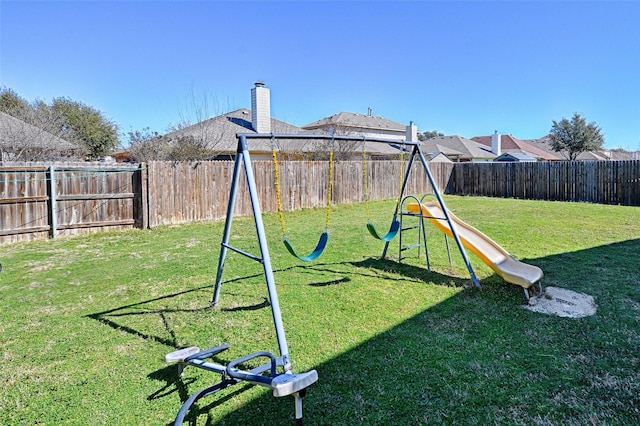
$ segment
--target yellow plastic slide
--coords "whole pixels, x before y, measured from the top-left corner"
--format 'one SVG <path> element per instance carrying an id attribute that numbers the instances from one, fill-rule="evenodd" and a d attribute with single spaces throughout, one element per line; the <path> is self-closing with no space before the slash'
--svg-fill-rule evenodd
<path id="1" fill-rule="evenodd" d="M 463 245 L 471 251 L 505 280 L 509 283 L 515 284 L 527 289 L 542 279 L 543 273 L 541 268 L 518 261 L 500 246 L 483 233 L 462 221 L 449 211 L 449 217 L 455 224 L 455 228 Z M 444 214 L 438 202 L 411 203 L 407 204 L 407 210 L 414 214 L 421 214 L 430 221 L 442 232 L 452 237 L 452 233 Z"/>

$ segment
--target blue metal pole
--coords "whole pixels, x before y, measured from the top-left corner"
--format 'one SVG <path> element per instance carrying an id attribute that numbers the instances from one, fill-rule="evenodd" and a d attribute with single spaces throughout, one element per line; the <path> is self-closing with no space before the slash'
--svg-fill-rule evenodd
<path id="1" fill-rule="evenodd" d="M 401 214 L 400 210 L 402 206 L 401 205 L 402 199 L 404 198 L 404 194 L 409 175 L 412 165 L 414 161 L 415 147 L 414 148 L 407 164 L 403 179 L 401 186 L 400 194 L 394 211 L 393 222 L 397 219 L 398 214 Z M 388 247 L 391 241 L 387 241 L 384 246 L 383 251 L 381 258 L 385 260 Z M 399 231 L 402 233 L 402 230 Z"/>
<path id="2" fill-rule="evenodd" d="M 480 283 L 476 276 L 469 260 L 466 254 L 466 252 L 461 242 L 456 229 L 438 189 L 425 159 L 418 145 L 415 149 L 418 154 L 429 181 L 434 191 L 434 193 L 440 205 L 451 230 L 452 234 L 461 254 L 465 264 L 470 274 L 472 282 L 476 287 L 480 288 Z"/>
<path id="3" fill-rule="evenodd" d="M 276 331 L 276 335 L 284 370 L 289 371 L 293 368 L 290 362 L 288 349 L 279 303 L 270 257 L 266 236 L 262 219 L 262 215 L 249 153 L 245 136 L 241 135 L 239 143 L 242 150 L 242 156 L 253 211 L 255 224 L 258 237 L 264 272 L 267 283 L 267 287 L 272 311 L 272 315 Z"/>
<path id="4" fill-rule="evenodd" d="M 240 167 L 243 155 L 240 142 L 239 141 L 234 167 L 234 171 L 231 186 L 227 209 L 225 225 L 221 247 L 216 278 L 213 297 L 211 303 L 214 308 L 218 305 L 223 274 L 231 228 L 238 184 L 240 173 Z"/>

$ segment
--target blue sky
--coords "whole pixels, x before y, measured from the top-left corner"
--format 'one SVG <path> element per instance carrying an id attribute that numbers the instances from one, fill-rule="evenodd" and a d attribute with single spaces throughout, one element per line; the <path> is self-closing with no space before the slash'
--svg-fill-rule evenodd
<path id="1" fill-rule="evenodd" d="M 209 98 L 211 116 L 250 105 L 250 90 L 255 81 L 264 81 L 271 91 L 273 117 L 301 126 L 342 111 L 366 114 L 369 107 L 375 115 L 403 123 L 414 121 L 421 131 L 432 130 L 469 137 L 492 134 L 494 130 L 523 139 L 542 137 L 550 131 L 552 121 L 571 117 L 576 111 L 602 127 L 607 147 L 640 150 L 640 1 L 613 2 L 545 1 L 410 1 L 337 1 L 251 2 L 243 1 L 0 1 L 0 85 L 9 87 L 28 100 L 50 100 L 61 95 L 90 105 L 118 124 L 122 132 L 149 128 L 161 132 L 191 112 L 190 98 Z"/>

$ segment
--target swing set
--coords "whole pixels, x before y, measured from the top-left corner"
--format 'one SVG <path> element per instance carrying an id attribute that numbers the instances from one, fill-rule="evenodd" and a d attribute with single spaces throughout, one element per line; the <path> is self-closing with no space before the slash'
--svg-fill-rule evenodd
<path id="1" fill-rule="evenodd" d="M 274 397 L 293 396 L 295 404 L 295 425 L 303 425 L 302 401 L 308 388 L 319 379 L 316 370 L 294 374 L 284 329 L 272 266 L 265 232 L 257 189 L 248 148 L 250 140 L 271 139 L 276 179 L 276 193 L 284 243 L 290 254 L 305 262 L 316 260 L 327 246 L 333 173 L 333 143 L 338 142 L 349 142 L 363 141 L 365 200 L 367 211 L 367 228 L 372 236 L 386 243 L 381 258 L 385 257 L 390 242 L 400 230 L 400 209 L 410 171 L 415 159 L 418 158 L 432 187 L 438 202 L 451 229 L 452 234 L 475 286 L 480 287 L 476 277 L 451 218 L 444 204 L 418 143 L 414 142 L 401 142 L 385 139 L 330 135 L 286 134 L 251 134 L 237 134 L 238 143 L 223 235 L 214 289 L 211 304 L 218 307 L 226 257 L 229 250 L 260 263 L 263 269 L 279 352 L 279 356 L 268 352 L 256 352 L 230 362 L 226 365 L 207 360 L 226 350 L 229 346 L 223 345 L 201 351 L 197 346 L 178 350 L 166 355 L 165 361 L 178 363 L 178 371 L 181 376 L 185 366 L 191 366 L 220 374 L 220 382 L 194 393 L 182 406 L 173 425 L 181 425 L 193 404 L 202 398 L 234 385 L 245 382 L 269 388 Z M 325 228 L 314 251 L 306 256 L 299 256 L 286 235 L 281 196 L 280 179 L 275 148 L 275 138 L 318 140 L 330 140 L 329 164 L 330 168 L 327 199 Z M 411 152 L 405 169 L 401 171 L 400 193 L 389 231 L 384 235 L 379 234 L 371 222 L 368 205 L 369 191 L 367 179 L 365 143 L 381 143 L 393 146 L 402 144 L 401 159 L 404 164 L 404 148 L 409 148 Z M 260 250 L 259 256 L 252 254 L 231 245 L 230 240 L 234 209 L 242 170 L 244 170 L 253 212 L 254 223 Z M 259 358 L 268 359 L 265 364 L 248 370 L 242 368 L 247 362 Z"/>

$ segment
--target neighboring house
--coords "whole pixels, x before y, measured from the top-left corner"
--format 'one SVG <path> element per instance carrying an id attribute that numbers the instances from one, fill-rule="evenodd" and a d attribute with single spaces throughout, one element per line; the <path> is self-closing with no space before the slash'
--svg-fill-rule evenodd
<path id="1" fill-rule="evenodd" d="M 510 152 L 502 154 L 494 159 L 495 162 L 537 162 L 536 158 L 533 157 L 525 152 Z"/>
<path id="2" fill-rule="evenodd" d="M 83 158 L 83 148 L 32 125 L 0 111 L 0 161 L 52 161 L 70 159 L 76 160 Z"/>
<path id="3" fill-rule="evenodd" d="M 300 128 L 291 124 L 271 118 L 270 109 L 270 90 L 261 83 L 257 83 L 251 91 L 252 109 L 242 108 L 201 122 L 163 136 L 174 141 L 183 138 L 192 138 L 197 141 L 204 141 L 207 149 L 215 153 L 213 159 L 225 160 L 234 158 L 237 150 L 237 133 L 286 134 L 327 134 L 327 129 L 319 127 L 311 129 Z M 273 144 L 278 154 L 278 159 L 319 159 L 328 158 L 328 140 L 285 139 L 273 139 Z M 272 141 L 268 139 L 252 139 L 249 145 L 249 151 L 253 160 L 272 160 Z M 399 150 L 388 145 L 376 143 L 366 143 L 365 149 L 371 159 L 391 158 L 398 155 Z M 342 153 L 337 159 L 362 159 L 362 144 L 356 141 L 349 149 L 345 149 L 345 143 L 335 144 L 335 150 Z"/>
<path id="4" fill-rule="evenodd" d="M 237 133 L 257 133 L 254 129 L 252 122 L 252 110 L 243 108 L 224 114 L 220 115 L 174 132 L 164 135 L 163 137 L 175 140 L 186 137 L 192 137 L 196 140 L 204 141 L 206 148 L 215 153 L 214 159 L 228 160 L 234 158 L 238 147 Z M 266 139 L 252 140 L 249 151 L 253 160 L 268 160 L 272 158 L 271 141 Z M 268 127 L 263 123 L 262 133 L 275 133 L 296 134 L 303 133 L 302 129 L 295 126 L 269 117 Z M 282 141 L 276 139 L 274 143 L 278 150 L 283 150 L 290 153 L 305 152 L 307 148 L 294 140 Z"/>
<path id="5" fill-rule="evenodd" d="M 633 152 L 627 151 L 620 149 L 615 149 L 610 151 L 604 151 L 603 154 L 607 156 L 611 160 L 618 161 L 633 160 L 637 160 L 639 156 L 639 152 Z"/>
<path id="6" fill-rule="evenodd" d="M 454 162 L 473 162 L 492 161 L 497 157 L 493 152 L 484 145 L 472 140 L 456 135 L 452 136 L 440 136 L 426 140 L 421 143 L 421 148 L 424 153 L 434 154 L 435 153 L 441 153 Z"/>
<path id="7" fill-rule="evenodd" d="M 505 153 L 513 154 L 514 157 L 525 158 L 530 157 L 537 161 L 559 161 L 564 159 L 557 153 L 551 152 L 516 138 L 511 135 L 502 135 L 497 132 L 490 136 L 476 136 L 471 139 L 491 149 L 498 157 Z M 501 160 L 505 162 L 510 160 Z"/>
<path id="8" fill-rule="evenodd" d="M 576 161 L 609 161 L 630 160 L 634 160 L 634 153 L 618 149 L 614 150 L 606 151 L 589 151 L 580 153 L 576 159 Z M 551 153 L 559 158 L 559 160 L 566 161 L 567 159 L 560 153 L 553 151 L 550 145 L 552 145 L 549 134 L 539 139 L 527 140 L 526 143 L 546 152 Z"/>
<path id="9" fill-rule="evenodd" d="M 447 163 L 452 163 L 452 160 L 443 153 L 441 152 L 436 152 L 434 153 L 429 153 L 425 154 L 426 160 L 431 163 L 431 162 L 438 163 L 444 162 Z"/>
<path id="10" fill-rule="evenodd" d="M 399 141 L 410 140 L 417 140 L 417 132 L 415 138 L 407 137 L 407 126 L 382 117 L 373 116 L 370 109 L 368 115 L 346 112 L 341 112 L 306 125 L 301 127 L 308 131 L 326 133 L 333 131 L 337 134 L 390 139 Z"/>
<path id="11" fill-rule="evenodd" d="M 364 150 L 371 159 L 377 160 L 392 159 L 396 158 L 401 148 L 401 141 L 418 141 L 417 132 L 417 126 L 412 122 L 407 126 L 382 117 L 372 116 L 370 108 L 367 115 L 348 112 L 341 112 L 303 126 L 301 127 L 308 132 L 319 134 L 335 133 L 341 135 L 362 137 L 364 145 L 353 142 L 345 149 L 350 152 L 342 154 L 343 158 L 355 160 L 362 156 Z M 398 141 L 399 145 L 388 145 L 376 143 L 366 142 L 366 138 L 379 138 Z"/>

